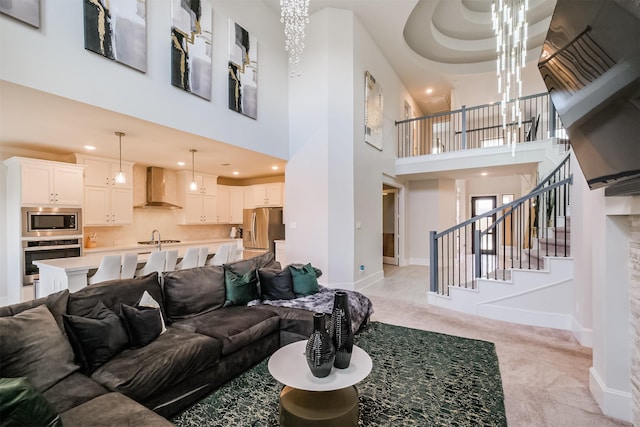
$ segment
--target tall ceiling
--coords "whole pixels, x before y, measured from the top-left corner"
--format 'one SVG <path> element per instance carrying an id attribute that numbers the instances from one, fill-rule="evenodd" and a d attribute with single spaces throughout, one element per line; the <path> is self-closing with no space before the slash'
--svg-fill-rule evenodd
<path id="1" fill-rule="evenodd" d="M 310 0 L 310 15 L 326 8 L 338 8 L 352 10 L 379 48 L 425 114 L 435 113 L 449 108 L 452 87 L 460 76 L 492 73 L 495 66 L 495 43 L 491 23 L 491 0 Z M 117 158 L 117 137 L 113 135 L 96 135 L 95 123 L 108 121 L 112 129 L 132 129 L 131 134 L 146 135 L 144 140 L 128 136 L 123 137 L 124 158 L 131 161 L 176 169 L 176 160 L 184 160 L 190 168 L 190 158 L 176 159 L 176 152 L 184 152 L 183 147 L 203 148 L 216 155 L 196 157 L 196 167 L 223 176 L 233 178 L 232 171 L 239 170 L 242 178 L 263 177 L 283 173 L 285 161 L 148 122 L 9 83 L 0 80 L 0 146 L 5 145 L 11 153 L 22 150 L 45 151 L 61 155 L 79 150 L 71 141 L 87 141 L 98 147 L 97 153 Z M 530 10 L 528 14 L 529 27 L 528 60 L 537 60 L 556 0 L 529 0 Z M 279 18 L 279 0 L 232 0 L 249 2 L 263 2 L 274 11 L 274 20 Z M 425 92 L 428 87 L 433 91 L 429 95 Z M 19 111 L 29 111 L 28 117 Z M 59 123 L 71 124 L 63 127 Z"/>

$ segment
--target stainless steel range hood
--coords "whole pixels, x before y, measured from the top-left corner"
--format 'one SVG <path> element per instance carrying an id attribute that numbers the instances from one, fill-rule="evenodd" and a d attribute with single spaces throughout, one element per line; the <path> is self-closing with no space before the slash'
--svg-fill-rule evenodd
<path id="1" fill-rule="evenodd" d="M 165 172 L 164 168 L 149 166 L 147 169 L 147 175 L 146 188 L 147 200 L 144 205 L 135 206 L 135 208 L 144 208 L 151 209 L 149 208 L 162 209 L 182 209 L 182 207 L 177 205 L 172 204 L 165 201 Z"/>

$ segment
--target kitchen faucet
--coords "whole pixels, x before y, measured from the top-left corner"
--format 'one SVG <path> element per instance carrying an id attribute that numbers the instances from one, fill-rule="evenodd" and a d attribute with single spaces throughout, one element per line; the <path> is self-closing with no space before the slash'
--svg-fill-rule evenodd
<path id="1" fill-rule="evenodd" d="M 161 239 L 159 230 L 155 229 L 153 230 L 152 231 L 151 240 L 154 241 L 155 241 L 154 237 L 157 232 L 158 237 L 157 244 L 158 251 L 161 251 Z"/>

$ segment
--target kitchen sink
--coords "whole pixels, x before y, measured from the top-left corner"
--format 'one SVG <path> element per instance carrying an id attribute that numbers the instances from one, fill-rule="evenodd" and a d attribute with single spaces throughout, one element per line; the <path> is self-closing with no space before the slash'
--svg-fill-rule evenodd
<path id="1" fill-rule="evenodd" d="M 157 244 L 157 241 L 152 240 L 149 240 L 145 241 L 139 241 L 136 243 L 143 245 L 153 245 Z M 180 243 L 180 240 L 161 240 L 160 243 L 163 244 L 176 243 Z"/>

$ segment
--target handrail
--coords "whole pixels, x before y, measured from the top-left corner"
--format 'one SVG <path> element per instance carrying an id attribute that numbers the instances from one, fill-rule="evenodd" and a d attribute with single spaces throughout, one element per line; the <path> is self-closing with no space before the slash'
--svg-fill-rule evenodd
<path id="1" fill-rule="evenodd" d="M 560 169 L 566 165 L 570 158 L 570 153 L 571 152 L 567 153 L 565 157 L 558 165 L 555 169 L 548 174 L 546 178 L 542 180 L 539 184 L 534 187 L 532 191 L 534 191 L 538 189 L 543 187 L 545 183 L 549 181 Z"/>

